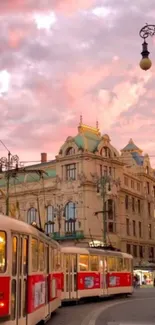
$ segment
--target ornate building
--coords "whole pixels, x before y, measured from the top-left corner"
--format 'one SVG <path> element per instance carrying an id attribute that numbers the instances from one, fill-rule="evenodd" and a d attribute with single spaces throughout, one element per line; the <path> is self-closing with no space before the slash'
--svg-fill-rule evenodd
<path id="1" fill-rule="evenodd" d="M 74 137 L 68 137 L 60 149 L 54 161 L 48 161 L 46 152 L 41 154 L 41 163 L 37 165 L 26 167 L 27 170 L 34 169 L 42 169 L 45 173 L 42 178 L 38 173 L 20 174 L 20 169 L 18 175 L 10 179 L 10 213 L 11 215 L 31 224 L 35 220 L 39 225 L 40 219 L 42 228 L 55 239 L 67 244 L 81 244 L 85 245 L 96 240 L 103 241 L 103 229 L 106 225 L 106 238 L 107 242 L 134 255 L 136 265 L 146 261 L 153 261 L 155 252 L 155 220 L 154 211 L 155 189 L 155 172 L 151 167 L 148 155 L 143 155 L 141 150 L 130 140 L 126 147 L 121 150 L 121 155 L 112 145 L 109 136 L 100 134 L 98 125 L 94 128 L 84 125 L 81 120 L 78 130 L 78 134 Z M 1 213 L 5 213 L 6 180 L 3 177 L 0 181 L 0 209 Z M 103 184 L 100 180 L 107 178 L 107 183 Z M 103 185 L 106 194 L 103 198 Z"/>

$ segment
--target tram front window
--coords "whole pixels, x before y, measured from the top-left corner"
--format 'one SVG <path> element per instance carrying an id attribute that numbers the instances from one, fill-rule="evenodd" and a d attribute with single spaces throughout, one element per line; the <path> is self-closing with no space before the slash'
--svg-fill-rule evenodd
<path id="1" fill-rule="evenodd" d="M 6 269 L 6 233 L 2 231 L 0 231 L 0 273 L 4 273 Z"/>

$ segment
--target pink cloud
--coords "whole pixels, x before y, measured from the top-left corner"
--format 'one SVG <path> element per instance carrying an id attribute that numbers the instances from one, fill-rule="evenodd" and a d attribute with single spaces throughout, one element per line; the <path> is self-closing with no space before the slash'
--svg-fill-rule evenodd
<path id="1" fill-rule="evenodd" d="M 140 59 L 141 43 L 138 33 L 145 19 L 151 18 L 150 13 L 153 8 L 151 0 L 137 4 L 132 0 L 127 4 L 125 0 L 117 1 L 111 0 L 107 1 L 99 0 L 62 1 L 54 0 L 50 2 L 34 0 L 11 0 L 5 0 L 0 3 L 1 20 L 0 18 L 1 42 L 0 71 L 5 70 L 11 75 L 9 92 L 0 97 L 1 125 L 1 134 L 3 139 L 13 152 L 17 151 L 23 160 L 40 158 L 40 151 L 48 151 L 50 157 L 54 157 L 67 136 L 76 134 L 80 116 L 82 112 L 84 122 L 94 126 L 98 118 L 101 131 L 110 135 L 112 142 L 118 149 L 124 146 L 131 137 L 143 147 L 153 151 L 153 145 L 151 141 L 154 137 L 154 100 L 155 62 L 149 72 L 141 71 L 138 65 Z M 54 11 L 57 22 L 47 29 L 38 29 L 34 19 L 34 12 L 44 13 L 44 9 L 48 12 Z M 91 10 L 92 6 L 102 7 L 102 13 L 109 12 L 106 18 L 95 15 Z M 153 58 L 153 44 L 150 40 L 149 47 Z M 133 12 L 133 4 L 136 8 Z"/>

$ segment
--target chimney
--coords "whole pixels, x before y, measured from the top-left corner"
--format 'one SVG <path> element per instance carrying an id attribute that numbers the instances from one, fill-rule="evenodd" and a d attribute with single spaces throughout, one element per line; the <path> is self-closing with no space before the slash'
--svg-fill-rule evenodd
<path id="1" fill-rule="evenodd" d="M 43 163 L 47 162 L 47 153 L 41 153 L 41 163 Z"/>

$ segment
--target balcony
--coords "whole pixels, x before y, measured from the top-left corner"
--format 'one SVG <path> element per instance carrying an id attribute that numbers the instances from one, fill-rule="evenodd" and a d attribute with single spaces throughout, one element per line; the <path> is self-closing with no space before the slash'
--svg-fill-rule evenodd
<path id="1" fill-rule="evenodd" d="M 71 240 L 77 240 L 84 239 L 85 237 L 83 231 L 76 231 L 74 232 L 70 232 L 70 233 L 68 232 L 64 234 L 60 234 L 59 232 L 54 232 L 54 234 L 51 234 L 52 239 L 60 241 Z"/>

